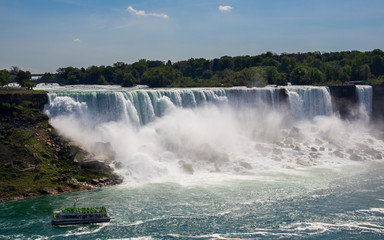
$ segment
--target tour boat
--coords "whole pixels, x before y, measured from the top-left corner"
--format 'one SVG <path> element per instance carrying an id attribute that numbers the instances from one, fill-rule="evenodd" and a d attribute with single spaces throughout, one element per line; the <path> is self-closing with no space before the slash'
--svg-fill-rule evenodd
<path id="1" fill-rule="evenodd" d="M 52 218 L 52 225 L 63 225 L 82 224 L 101 223 L 110 221 L 110 219 L 107 207 L 76 207 L 76 199 L 74 206 L 69 208 L 63 208 L 58 211 L 54 211 Z"/>

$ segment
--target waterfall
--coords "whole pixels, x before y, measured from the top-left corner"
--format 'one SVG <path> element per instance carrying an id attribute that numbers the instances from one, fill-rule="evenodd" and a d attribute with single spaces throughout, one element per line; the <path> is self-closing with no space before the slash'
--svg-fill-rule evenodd
<path id="1" fill-rule="evenodd" d="M 61 91 L 49 93 L 49 102 L 44 111 L 51 117 L 68 114 L 82 114 L 88 116 L 91 123 L 98 124 L 102 122 L 128 120 L 132 125 L 139 126 L 145 125 L 160 117 L 164 116 L 166 111 L 175 107 L 184 108 L 194 108 L 208 104 L 220 105 L 227 104 L 236 108 L 246 107 L 259 108 L 267 108 L 278 109 L 280 101 L 279 96 L 280 88 L 231 88 L 227 89 L 221 88 L 214 88 L 210 89 L 165 89 L 155 90 L 99 91 L 83 91 L 79 92 L 73 91 Z"/>
<path id="2" fill-rule="evenodd" d="M 365 121 L 368 121 L 372 113 L 372 88 L 371 86 L 363 85 L 356 85 L 356 92 L 359 108 L 359 118 Z"/>
<path id="3" fill-rule="evenodd" d="M 319 115 L 331 115 L 333 111 L 332 108 L 331 97 L 328 87 L 298 86 L 292 86 L 286 88 L 287 94 L 288 94 L 291 108 L 292 117 L 297 120 L 303 119 L 312 118 Z"/>
<path id="4" fill-rule="evenodd" d="M 326 87 L 305 87 L 289 87 L 244 88 L 240 87 L 236 88 L 184 89 L 135 90 L 101 91 L 61 91 L 49 93 L 49 99 L 50 103 L 46 107 L 45 111 L 51 118 L 63 114 L 83 114 L 89 117 L 90 122 L 97 124 L 104 122 L 125 120 L 136 126 L 140 126 L 148 124 L 157 118 L 163 116 L 167 110 L 175 107 L 184 108 L 195 108 L 208 104 L 221 105 L 226 104 L 235 108 L 256 108 L 263 111 L 276 110 L 280 110 L 284 105 L 284 100 L 280 99 L 280 92 L 285 90 L 289 97 L 288 99 L 293 119 L 301 119 L 312 118 L 319 115 L 330 115 L 332 112 L 332 108 L 329 91 Z"/>
<path id="5" fill-rule="evenodd" d="M 195 175 L 206 176 L 220 173 L 237 175 L 248 174 L 256 174 L 261 171 L 276 171 L 315 166 L 333 166 L 352 161 L 381 159 L 381 152 L 374 150 L 384 148 L 379 142 L 366 134 L 364 128 L 365 124 L 360 121 L 346 121 L 333 114 L 329 87 L 303 86 L 252 88 L 239 87 L 229 88 L 141 89 L 104 86 L 58 86 L 49 90 L 49 103 L 45 107 L 45 112 L 51 119 L 51 124 L 63 135 L 91 152 L 97 142 L 108 142 L 116 152 L 114 161 L 120 163 L 119 173 L 133 182 L 140 182 L 185 180 L 186 176 Z M 359 102 L 369 111 L 371 107 L 371 88 L 358 86 Z"/>

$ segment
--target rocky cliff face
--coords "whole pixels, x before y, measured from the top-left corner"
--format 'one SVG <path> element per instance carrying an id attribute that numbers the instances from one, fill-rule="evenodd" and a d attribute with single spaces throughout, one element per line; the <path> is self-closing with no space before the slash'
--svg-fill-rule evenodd
<path id="1" fill-rule="evenodd" d="M 88 157 L 87 152 L 73 145 L 58 135 L 48 122 L 48 117 L 41 112 L 48 100 L 47 96 L 45 92 L 32 91 L 0 91 L 0 200 L 2 200 L 62 192 L 90 189 L 94 186 L 101 186 L 120 183 L 121 179 L 107 166 L 102 164 L 97 165 L 97 168 L 92 165 L 80 164 L 74 157 L 80 154 Z"/>
<path id="2" fill-rule="evenodd" d="M 346 119 L 350 119 L 354 117 L 353 114 L 354 110 L 356 107 L 358 100 L 356 94 L 356 89 L 355 85 L 331 85 L 333 86 L 329 86 L 331 97 L 332 95 L 332 103 L 334 111 L 339 113 L 342 118 Z"/>
<path id="3" fill-rule="evenodd" d="M 374 121 L 380 122 L 384 122 L 384 86 L 373 86 L 373 91 L 372 108 L 372 117 Z"/>

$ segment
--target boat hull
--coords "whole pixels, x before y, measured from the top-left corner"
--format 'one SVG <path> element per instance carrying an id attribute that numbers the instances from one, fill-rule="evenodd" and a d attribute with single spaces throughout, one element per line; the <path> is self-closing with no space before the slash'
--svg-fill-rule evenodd
<path id="1" fill-rule="evenodd" d="M 98 219 L 52 219 L 52 225 L 67 225 L 80 224 L 84 224 L 101 223 L 110 222 L 110 218 L 100 218 Z"/>

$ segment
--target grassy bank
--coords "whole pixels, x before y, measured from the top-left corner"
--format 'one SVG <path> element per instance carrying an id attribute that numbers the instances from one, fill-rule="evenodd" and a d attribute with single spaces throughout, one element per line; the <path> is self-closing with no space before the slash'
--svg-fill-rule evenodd
<path id="1" fill-rule="evenodd" d="M 18 198 L 43 194 L 52 194 L 60 192 L 83 190 L 93 188 L 78 181 L 91 184 L 96 179 L 103 179 L 108 184 L 118 183 L 120 181 L 116 175 L 109 168 L 97 169 L 80 167 L 74 160 L 76 155 L 85 154 L 84 150 L 72 145 L 66 140 L 59 136 L 48 122 L 48 118 L 42 111 L 44 104 L 48 102 L 47 95 L 44 91 L 20 91 L 12 90 L 10 91 L 0 90 L 0 200 Z"/>

